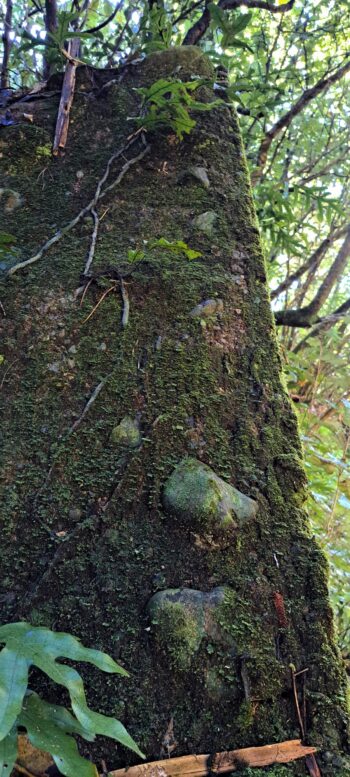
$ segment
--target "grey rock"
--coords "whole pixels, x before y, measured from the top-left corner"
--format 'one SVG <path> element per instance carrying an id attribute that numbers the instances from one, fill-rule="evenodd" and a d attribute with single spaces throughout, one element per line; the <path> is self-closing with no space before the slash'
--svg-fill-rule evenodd
<path id="1" fill-rule="evenodd" d="M 182 171 L 178 177 L 177 180 L 178 183 L 191 177 L 196 179 L 204 188 L 209 189 L 210 183 L 207 171 L 205 167 L 199 166 L 189 166 L 187 169 Z"/>
<path id="2" fill-rule="evenodd" d="M 198 215 L 194 220 L 193 224 L 195 228 L 203 232 L 208 236 L 211 237 L 214 231 L 214 226 L 217 219 L 218 215 L 215 211 L 210 210 Z"/>
<path id="3" fill-rule="evenodd" d="M 217 299 L 208 299 L 203 301 L 197 305 L 189 312 L 192 317 L 206 318 L 223 312 L 224 308 L 224 304 L 222 299 Z"/>
<path id="4" fill-rule="evenodd" d="M 210 186 L 208 175 L 206 168 L 199 166 L 190 166 L 188 169 L 187 174 L 197 179 L 207 190 Z"/>
<path id="5" fill-rule="evenodd" d="M 47 369 L 48 371 L 56 374 L 59 372 L 60 368 L 60 366 L 58 362 L 55 362 L 48 365 L 47 364 Z"/>

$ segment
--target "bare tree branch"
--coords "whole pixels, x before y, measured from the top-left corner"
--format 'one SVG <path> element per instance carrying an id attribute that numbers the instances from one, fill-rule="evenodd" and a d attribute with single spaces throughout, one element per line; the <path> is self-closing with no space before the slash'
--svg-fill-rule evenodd
<path id="1" fill-rule="evenodd" d="M 294 118 L 316 97 L 321 93 L 326 91 L 335 83 L 341 80 L 346 73 L 350 71 L 350 59 L 346 63 L 339 68 L 332 74 L 319 80 L 313 87 L 306 89 L 303 93 L 290 109 L 277 121 L 265 135 L 260 145 L 257 160 L 257 167 L 252 176 L 252 182 L 254 186 L 261 178 L 265 168 L 268 152 L 273 141 L 281 132 L 285 127 L 289 126 Z"/>
<path id="2" fill-rule="evenodd" d="M 337 309 L 337 310 L 320 320 L 304 338 L 297 344 L 293 350 L 293 353 L 297 353 L 304 348 L 309 339 L 318 335 L 322 332 L 328 329 L 341 320 L 350 312 L 350 298 Z"/>
<path id="3" fill-rule="evenodd" d="M 88 29 L 83 31 L 88 33 L 90 33 L 88 34 L 94 33 L 100 30 L 106 26 L 113 20 L 120 9 L 122 8 L 124 0 L 120 0 L 120 1 L 116 6 L 112 13 L 103 21 L 98 25 L 94 27 Z"/>
<path id="4" fill-rule="evenodd" d="M 328 249 L 332 244 L 346 233 L 349 228 L 349 224 L 344 227 L 336 230 L 331 230 L 327 236 L 304 263 L 294 272 L 287 276 L 284 281 L 281 282 L 276 289 L 271 292 L 271 299 L 275 299 L 308 271 L 312 269 L 316 270 Z"/>
<path id="5" fill-rule="evenodd" d="M 317 318 L 317 314 L 327 299 L 333 287 L 345 268 L 348 262 L 350 254 L 350 227 L 348 227 L 345 239 L 340 249 L 323 282 L 319 288 L 314 298 L 308 305 L 303 308 L 297 309 L 282 310 L 275 313 L 275 320 L 277 325 L 285 325 L 295 327 L 303 327 L 307 328 L 316 323 L 318 323 L 322 320 Z"/>
<path id="6" fill-rule="evenodd" d="M 295 0 L 291 0 L 281 5 L 275 5 L 264 0 L 219 0 L 218 6 L 224 10 L 234 10 L 242 6 L 252 9 L 257 8 L 267 10 L 272 13 L 283 13 L 290 10 L 293 7 Z M 210 12 L 206 6 L 202 15 L 189 30 L 184 38 L 183 45 L 196 45 L 203 36 L 208 28 L 210 23 Z"/>

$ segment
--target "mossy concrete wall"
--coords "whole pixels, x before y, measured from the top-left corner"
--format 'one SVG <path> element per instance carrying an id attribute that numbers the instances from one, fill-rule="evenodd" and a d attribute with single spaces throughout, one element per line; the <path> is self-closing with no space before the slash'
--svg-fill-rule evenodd
<path id="1" fill-rule="evenodd" d="M 180 239 L 203 254 L 196 262 L 162 252 L 148 256 L 126 283 L 130 304 L 129 326 L 121 328 L 122 302 L 118 285 L 87 318 L 112 281 L 101 278 L 75 300 L 90 243 L 93 222 L 88 216 L 37 262 L 1 284 L 3 356 L 1 391 L 6 410 L 2 415 L 1 620 L 25 619 L 79 635 L 86 644 L 106 650 L 132 673 L 129 681 L 83 669 L 90 701 L 97 709 L 122 719 L 150 760 L 165 752 L 164 737 L 172 717 L 177 755 L 268 743 L 300 736 L 291 687 L 291 665 L 304 670 L 307 738 L 323 752 L 324 774 L 346 774 L 345 679 L 334 641 L 332 615 L 327 596 L 327 568 L 304 513 L 305 479 L 296 420 L 283 385 L 258 231 L 237 120 L 227 107 L 199 115 L 196 129 L 180 143 L 169 129 L 150 135 L 151 151 L 98 206 L 100 225 L 93 266 L 94 272 L 125 263 L 126 253 L 152 238 Z M 0 149 L 4 183 L 17 207 L 8 207 L 6 191 L 0 200 L 1 228 L 16 236 L 21 259 L 30 256 L 89 201 L 113 151 L 121 147 L 134 126 L 127 118 L 138 114 L 140 97 L 134 89 L 164 76 L 210 75 L 210 65 L 195 48 L 157 54 L 111 79 L 111 74 L 80 68 L 66 155 L 56 160 L 49 157 L 59 93 L 15 107 L 16 125 L 1 128 Z M 165 510 L 162 497 L 164 485 L 178 464 L 188 456 L 209 466 L 219 477 L 259 504 L 256 515 L 216 537 Z M 172 618 L 170 652 L 167 633 L 150 620 L 148 602 L 157 591 L 183 588 L 208 593 L 219 586 L 228 591 L 216 610 L 218 629 L 227 633 L 227 642 L 204 637 L 183 663 L 170 660 L 176 650 L 176 624 Z M 93 757 L 103 756 L 111 769 L 133 757 L 103 741 L 90 749 Z M 181 607 L 179 650 L 191 639 L 190 614 L 183 619 Z M 100 381 L 104 385 L 75 432 L 70 432 Z M 209 187 L 188 171 L 196 167 L 205 168 Z M 134 444 L 116 431 L 127 418 Z M 216 213 L 210 230 L 201 228 L 201 214 Z M 304 765 L 288 766 L 288 773 L 304 774 Z M 118 175 L 123 159 L 111 169 L 109 181 Z M 33 124 L 26 123 L 22 113 L 33 113 Z M 172 613 L 163 614 L 159 624 L 167 624 Z"/>

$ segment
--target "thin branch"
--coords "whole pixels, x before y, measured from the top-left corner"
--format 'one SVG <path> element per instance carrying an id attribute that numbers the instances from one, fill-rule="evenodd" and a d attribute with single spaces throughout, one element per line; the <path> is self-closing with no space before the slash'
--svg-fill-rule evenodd
<path id="1" fill-rule="evenodd" d="M 99 224 L 99 220 L 98 215 L 95 209 L 91 207 L 90 213 L 92 217 L 94 224 L 88 255 L 85 266 L 83 276 L 87 276 L 93 261 L 95 250 L 97 238 Z"/>
<path id="2" fill-rule="evenodd" d="M 253 185 L 261 179 L 266 163 L 268 152 L 273 141 L 285 127 L 289 126 L 294 118 L 318 95 L 325 92 L 335 83 L 342 79 L 345 74 L 350 71 L 350 59 L 346 63 L 339 68 L 332 74 L 319 80 L 313 87 L 306 89 L 303 93 L 290 109 L 277 121 L 265 135 L 260 145 L 257 160 L 257 167 L 252 176 Z M 280 9 L 285 6 L 279 6 Z"/>
<path id="3" fill-rule="evenodd" d="M 84 324 L 93 316 L 97 309 L 108 294 L 116 289 L 116 283 L 114 282 L 109 288 L 105 290 L 96 304 L 84 320 L 83 319 L 82 325 Z"/>
<path id="4" fill-rule="evenodd" d="M 305 308 L 276 311 L 275 316 L 276 324 L 308 328 L 313 324 L 321 321 L 315 317 L 329 296 L 332 289 L 345 268 L 348 262 L 350 254 L 350 227 L 348 227 L 345 239 L 323 282 L 319 288 L 314 298 Z"/>
<path id="5" fill-rule="evenodd" d="M 321 319 L 302 340 L 298 342 L 296 346 L 292 349 L 293 353 L 297 353 L 304 348 L 308 340 L 318 335 L 322 332 L 330 328 L 342 320 L 350 311 L 350 297 L 346 302 L 341 305 L 337 310 Z"/>
<path id="6" fill-rule="evenodd" d="M 112 50 L 108 58 L 107 63 L 109 67 L 113 65 L 113 59 L 118 50 L 123 39 L 125 33 L 128 27 L 129 21 L 129 16 L 127 12 L 125 13 L 126 19 L 126 21 L 119 34 L 115 42 Z"/>
<path id="7" fill-rule="evenodd" d="M 300 731 L 303 740 L 305 737 L 305 729 L 303 721 L 301 714 L 299 703 L 296 682 L 296 677 L 295 670 L 291 665 L 291 676 L 292 682 L 293 692 L 295 707 L 297 714 L 299 725 Z"/>
<path id="8" fill-rule="evenodd" d="M 290 10 L 293 7 L 295 0 L 289 0 L 288 2 L 281 5 L 275 5 L 264 0 L 219 0 L 218 6 L 224 10 L 234 10 L 242 6 L 253 9 L 256 8 L 267 10 L 272 13 L 283 13 Z M 208 8 L 206 7 L 202 15 L 189 30 L 184 38 L 183 45 L 196 45 L 201 38 L 202 38 L 209 26 L 211 17 Z"/>
<path id="9" fill-rule="evenodd" d="M 128 292 L 125 284 L 122 278 L 120 278 L 120 289 L 123 305 L 123 310 L 121 324 L 124 329 L 128 325 L 129 319 L 130 305 Z"/>
<path id="10" fill-rule="evenodd" d="M 108 379 L 109 375 L 98 383 L 87 402 L 81 414 L 77 420 L 73 424 L 68 431 L 66 437 L 68 437 L 75 432 L 82 422 L 87 414 L 92 405 L 95 401 Z"/>
<path id="11" fill-rule="evenodd" d="M 83 31 L 90 34 L 96 33 L 96 32 L 102 29 L 110 23 L 115 17 L 118 12 L 122 8 L 124 0 L 120 0 L 120 2 L 118 3 L 113 11 L 107 19 L 106 19 L 98 25 L 94 27 L 93 27 Z"/>
<path id="12" fill-rule="evenodd" d="M 197 8 L 203 5 L 204 0 L 197 0 L 197 2 L 195 2 L 189 7 L 185 10 L 173 21 L 173 25 L 175 25 L 180 21 L 188 17 Z"/>
<path id="13" fill-rule="evenodd" d="M 271 299 L 275 299 L 284 291 L 305 274 L 310 269 L 316 270 L 331 244 L 344 235 L 349 227 L 349 224 L 345 227 L 334 231 L 331 230 L 327 236 L 304 263 L 294 272 L 287 276 L 284 281 L 281 282 L 276 289 L 271 292 Z"/>

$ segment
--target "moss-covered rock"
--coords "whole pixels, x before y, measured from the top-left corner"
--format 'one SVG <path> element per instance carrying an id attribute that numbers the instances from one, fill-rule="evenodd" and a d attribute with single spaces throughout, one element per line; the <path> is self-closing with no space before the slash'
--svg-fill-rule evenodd
<path id="1" fill-rule="evenodd" d="M 188 457 L 178 464 L 165 484 L 163 492 L 163 503 L 166 511 L 172 514 L 190 528 L 204 533 L 209 532 L 223 534 L 237 528 L 256 516 L 258 507 L 257 503 L 249 497 L 243 494 L 221 478 L 209 467 L 196 459 Z"/>
<path id="2" fill-rule="evenodd" d="M 208 299 L 203 301 L 197 305 L 190 311 L 190 315 L 195 318 L 209 318 L 213 316 L 223 312 L 224 308 L 224 304 L 222 299 Z"/>
<path id="3" fill-rule="evenodd" d="M 119 424 L 112 429 L 111 436 L 112 441 L 117 444 L 128 448 L 135 448 L 139 447 L 142 441 L 142 438 L 137 420 L 129 416 L 125 416 L 120 422 Z"/>
<path id="4" fill-rule="evenodd" d="M 222 628 L 216 616 L 220 611 L 227 589 L 222 585 L 209 592 L 203 592 L 189 588 L 175 589 L 169 589 L 157 592 L 151 599 L 148 605 L 148 612 L 154 631 L 157 644 L 177 668 L 187 669 L 200 646 L 203 639 L 207 638 L 212 643 L 226 647 L 232 647 L 234 641 Z"/>
<path id="5" fill-rule="evenodd" d="M 210 210 L 200 214 L 195 218 L 193 222 L 193 226 L 200 231 L 205 233 L 205 234 L 210 237 L 214 234 L 214 229 L 218 216 L 217 212 Z"/>

